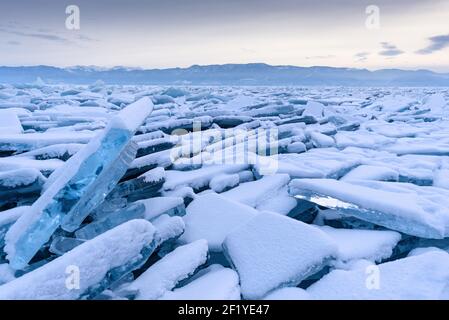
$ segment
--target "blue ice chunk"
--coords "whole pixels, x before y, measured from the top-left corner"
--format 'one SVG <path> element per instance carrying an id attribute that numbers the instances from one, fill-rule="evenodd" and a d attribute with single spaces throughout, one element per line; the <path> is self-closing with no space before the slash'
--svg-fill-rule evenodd
<path id="1" fill-rule="evenodd" d="M 5 249 L 11 266 L 15 269 L 23 269 L 37 252 L 50 238 L 59 226 L 66 231 L 72 232 L 79 228 L 83 221 L 106 197 L 125 173 L 129 165 L 133 160 L 137 151 L 136 143 L 130 140 L 135 132 L 152 111 L 153 107 L 150 98 L 144 98 L 124 109 L 112 118 L 107 128 L 75 155 L 71 158 L 47 180 L 44 191 L 40 198 L 34 203 L 29 212 L 21 217 L 10 229 L 5 237 L 6 243 Z"/>
<path id="2" fill-rule="evenodd" d="M 127 221 L 135 219 L 143 218 L 145 211 L 145 205 L 141 203 L 135 203 L 123 209 L 110 214 L 103 219 L 91 223 L 80 229 L 75 232 L 76 238 L 84 240 L 88 240 L 92 239 L 101 234 Z"/>
<path id="3" fill-rule="evenodd" d="M 85 240 L 74 238 L 70 238 L 62 236 L 58 236 L 53 239 L 53 240 L 50 246 L 49 251 L 52 253 L 60 256 L 80 245 L 84 243 L 86 241 Z"/>
<path id="4" fill-rule="evenodd" d="M 165 170 L 162 168 L 156 168 L 141 175 L 134 179 L 123 182 L 117 185 L 115 189 L 110 193 L 110 198 L 119 198 L 126 197 L 130 203 L 139 200 L 154 197 L 159 195 L 159 191 L 162 187 L 165 182 Z"/>

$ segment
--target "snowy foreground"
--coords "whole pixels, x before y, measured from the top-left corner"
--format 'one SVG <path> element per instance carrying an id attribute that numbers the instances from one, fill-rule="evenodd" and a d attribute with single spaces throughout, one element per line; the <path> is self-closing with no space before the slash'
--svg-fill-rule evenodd
<path id="1" fill-rule="evenodd" d="M 187 87 L 108 86 L 101 82 L 88 86 L 50 86 L 40 82 L 30 85 L 0 85 L 0 299 L 233 299 L 449 299 L 449 89 L 412 88 Z"/>

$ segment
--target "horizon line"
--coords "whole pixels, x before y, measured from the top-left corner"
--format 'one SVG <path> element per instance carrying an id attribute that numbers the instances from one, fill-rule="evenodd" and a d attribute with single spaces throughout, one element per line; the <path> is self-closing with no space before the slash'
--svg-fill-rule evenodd
<path id="1" fill-rule="evenodd" d="M 440 72 L 424 68 L 398 68 L 400 67 L 392 68 L 381 68 L 375 69 L 339 66 L 321 65 L 304 66 L 296 65 L 274 65 L 262 62 L 251 62 L 249 63 L 239 63 L 205 64 L 194 64 L 184 67 L 179 66 L 175 67 L 167 67 L 163 68 L 151 67 L 126 66 L 122 65 L 110 66 L 86 65 L 82 65 L 62 66 L 41 64 L 29 65 L 0 65 L 0 68 L 22 68 L 45 67 L 61 69 L 88 68 L 92 68 L 104 69 L 98 71 L 109 71 L 115 69 L 130 69 L 130 71 L 146 71 L 178 69 L 189 69 L 195 67 L 226 66 L 231 65 L 243 66 L 248 65 L 263 65 L 276 68 L 283 67 L 303 68 L 305 69 L 320 68 L 343 69 L 373 72 L 391 70 L 417 72 L 422 71 L 431 72 L 437 74 L 448 75 L 449 72 Z"/>

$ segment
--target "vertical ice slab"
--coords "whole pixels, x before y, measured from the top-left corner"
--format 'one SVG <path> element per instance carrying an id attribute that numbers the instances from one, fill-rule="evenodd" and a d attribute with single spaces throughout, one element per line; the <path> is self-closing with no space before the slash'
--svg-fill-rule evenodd
<path id="1" fill-rule="evenodd" d="M 89 213 L 98 206 L 115 186 L 123 175 L 134 158 L 137 150 L 135 144 L 131 139 L 139 127 L 152 111 L 153 107 L 150 98 L 144 98 L 124 109 L 112 118 L 107 128 L 74 156 L 68 160 L 64 166 L 54 172 L 47 182 L 44 192 L 27 213 L 22 216 L 11 228 L 7 233 L 5 251 L 12 267 L 16 269 L 21 269 L 25 267 L 42 245 L 46 243 L 57 228 L 61 226 L 66 231 L 72 231 L 76 230 Z"/>

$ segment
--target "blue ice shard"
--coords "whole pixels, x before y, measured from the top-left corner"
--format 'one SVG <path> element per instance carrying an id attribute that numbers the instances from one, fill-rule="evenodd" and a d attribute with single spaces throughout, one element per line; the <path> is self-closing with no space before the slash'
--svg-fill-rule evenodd
<path id="1" fill-rule="evenodd" d="M 128 200 L 128 202 L 133 202 L 138 200 L 150 198 L 159 195 L 159 191 L 162 187 L 165 182 L 165 172 L 164 168 L 158 167 L 143 174 L 134 179 L 123 182 L 117 185 L 111 193 L 108 198 L 115 198 L 126 197 Z"/>
<path id="2" fill-rule="evenodd" d="M 11 266 L 15 269 L 23 269 L 37 252 L 50 238 L 59 226 L 66 231 L 72 232 L 79 228 L 83 221 L 106 197 L 117 184 L 135 157 L 137 150 L 136 144 L 130 140 L 137 130 L 153 110 L 152 101 L 146 97 L 128 106 L 113 117 L 104 131 L 93 139 L 81 150 L 50 176 L 45 185 L 43 194 L 23 216 L 11 227 L 5 238 L 6 244 L 5 249 Z"/>
<path id="3" fill-rule="evenodd" d="M 70 238 L 62 236 L 58 236 L 53 239 L 49 248 L 49 251 L 52 253 L 60 256 L 82 244 L 86 241 L 85 240 L 74 238 Z"/>
<path id="4" fill-rule="evenodd" d="M 127 221 L 135 219 L 140 219 L 144 218 L 145 210 L 145 205 L 141 203 L 134 203 L 121 210 L 119 210 L 110 214 L 103 219 L 93 222 L 76 231 L 75 234 L 78 239 L 89 240 Z"/>

